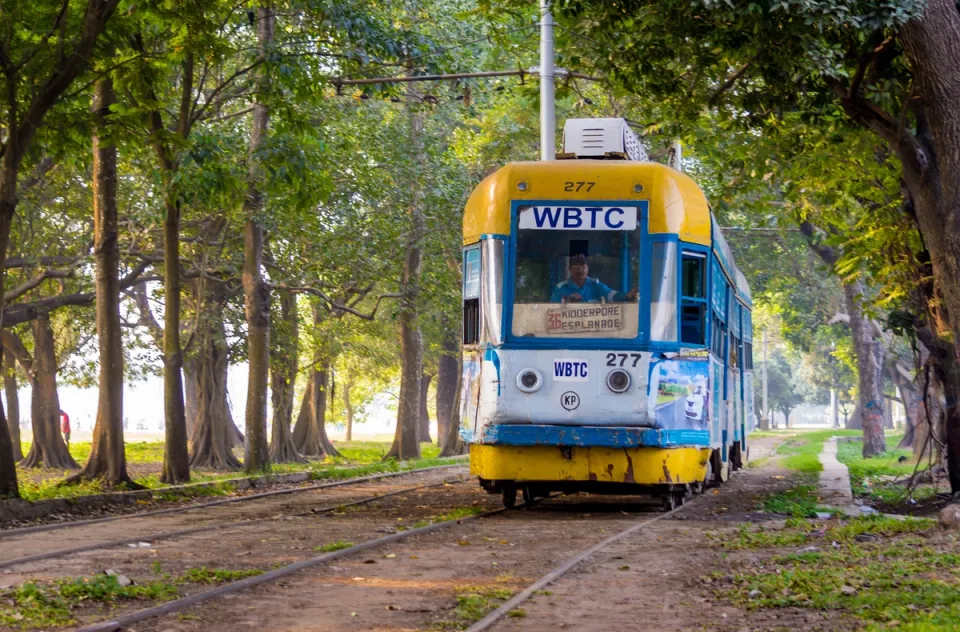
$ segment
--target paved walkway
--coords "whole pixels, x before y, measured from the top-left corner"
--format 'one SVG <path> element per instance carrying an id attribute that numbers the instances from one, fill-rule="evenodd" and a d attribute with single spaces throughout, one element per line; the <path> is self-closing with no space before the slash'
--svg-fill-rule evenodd
<path id="1" fill-rule="evenodd" d="M 836 437 L 831 437 L 825 444 L 819 458 L 823 468 L 819 480 L 819 493 L 824 505 L 841 509 L 850 509 L 855 510 L 851 488 L 848 468 L 837 459 L 837 442 Z"/>

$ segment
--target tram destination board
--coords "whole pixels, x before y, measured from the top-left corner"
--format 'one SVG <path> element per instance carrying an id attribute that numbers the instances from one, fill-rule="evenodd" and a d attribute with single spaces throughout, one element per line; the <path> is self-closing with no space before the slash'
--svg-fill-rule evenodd
<path id="1" fill-rule="evenodd" d="M 624 322 L 622 305 L 585 305 L 581 306 L 567 306 L 547 310 L 547 329 L 550 334 L 572 334 L 590 332 L 617 332 L 621 330 Z"/>

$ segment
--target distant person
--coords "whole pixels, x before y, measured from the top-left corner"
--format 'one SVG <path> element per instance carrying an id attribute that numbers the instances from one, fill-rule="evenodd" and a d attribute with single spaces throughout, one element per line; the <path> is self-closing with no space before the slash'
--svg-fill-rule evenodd
<path id="1" fill-rule="evenodd" d="M 567 302 L 579 303 L 580 302 L 597 303 L 603 300 L 609 302 L 619 302 L 636 301 L 638 296 L 637 287 L 626 293 L 614 290 L 597 279 L 588 277 L 589 267 L 586 256 L 576 255 L 570 258 L 568 270 L 568 279 L 560 283 L 553 289 L 550 301 L 554 303 Z"/>
<path id="2" fill-rule="evenodd" d="M 61 428 L 66 444 L 69 450 L 71 430 L 70 421 L 69 417 L 65 411 L 60 410 L 61 424 Z"/>

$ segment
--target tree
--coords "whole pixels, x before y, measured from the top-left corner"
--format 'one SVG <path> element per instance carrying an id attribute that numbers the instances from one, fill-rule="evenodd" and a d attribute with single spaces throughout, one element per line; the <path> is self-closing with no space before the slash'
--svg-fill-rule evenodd
<path id="1" fill-rule="evenodd" d="M 247 217 L 244 232 L 244 258 L 243 281 L 247 331 L 249 378 L 246 417 L 245 470 L 249 473 L 270 470 L 266 428 L 267 385 L 269 367 L 270 297 L 262 272 L 264 236 L 261 220 L 257 215 L 261 212 L 263 204 L 259 181 L 262 170 L 258 153 L 264 143 L 269 119 L 269 112 L 261 94 L 254 106 L 252 131 L 250 137 L 250 159 L 248 189 L 243 209 Z M 258 41 L 261 64 L 265 59 L 272 44 L 275 18 L 272 9 L 261 7 L 258 11 Z M 267 87 L 266 70 L 261 66 L 262 75 L 259 88 L 261 92 Z"/>
<path id="2" fill-rule="evenodd" d="M 17 192 L 20 166 L 47 114 L 86 68 L 94 52 L 95 46 L 119 0 L 88 0 L 80 18 L 76 14 L 77 6 L 71 12 L 69 4 L 44 2 L 30 4 L 30 16 L 13 16 L 0 9 L 1 20 L 11 26 L 4 31 L 0 64 L 5 80 L 5 87 L 0 105 L 5 132 L 0 148 L 0 270 L 4 267 L 11 226 L 17 205 Z M 0 409 L 0 497 L 18 497 L 15 464 L 6 418 Z M 80 25 L 75 37 L 65 37 L 69 17 L 71 22 Z M 60 34 L 60 45 L 55 47 L 48 44 L 53 34 Z M 20 89 L 26 86 L 32 86 L 23 97 Z M 4 301 L 0 297 L 0 310 Z"/>
<path id="3" fill-rule="evenodd" d="M 108 75 L 98 81 L 95 88 L 93 106 L 97 121 L 97 129 L 93 141 L 94 248 L 96 268 L 96 315 L 100 370 L 98 408 L 89 460 L 81 471 L 66 481 L 73 482 L 101 478 L 110 486 L 134 486 L 126 468 L 123 426 L 123 345 L 120 321 L 119 300 L 119 261 L 117 191 L 117 146 L 109 136 L 108 118 L 110 109 L 115 101 L 112 81 Z"/>
<path id="4" fill-rule="evenodd" d="M 960 364 L 955 339 L 960 327 L 960 244 L 950 237 L 960 225 L 960 64 L 960 14 L 951 0 L 889 2 L 706 3 L 631 1 L 613 4 L 595 0 L 570 0 L 558 3 L 561 24 L 566 30 L 564 38 L 619 41 L 617 55 L 599 54 L 589 60 L 628 89 L 641 87 L 672 105 L 685 121 L 695 121 L 705 108 L 724 113 L 733 124 L 762 131 L 791 112 L 813 121 L 835 120 L 834 113 L 843 112 L 847 122 L 873 132 L 897 158 L 904 187 L 904 217 L 918 227 L 932 280 L 926 295 L 930 317 L 918 320 L 917 335 L 924 338 L 940 366 L 948 402 L 960 402 Z M 945 412 L 951 489 L 960 492 L 960 406 L 950 404 Z M 578 61 L 588 57 L 577 50 Z"/>
<path id="5" fill-rule="evenodd" d="M 279 319 L 276 314 L 271 319 L 270 377 L 272 404 L 272 432 L 269 459 L 273 463 L 304 462 L 293 441 L 291 425 L 295 395 L 295 382 L 297 374 L 299 355 L 299 332 L 296 295 L 290 292 L 282 292 L 275 296 L 280 308 Z M 344 390 L 346 401 L 349 397 L 348 390 Z"/>
<path id="6" fill-rule="evenodd" d="M 878 326 L 864 312 L 862 301 L 865 293 L 863 285 L 855 280 L 843 283 L 844 296 L 852 334 L 853 346 L 858 365 L 861 426 L 863 430 L 863 456 L 867 458 L 884 453 L 886 448 L 883 426 L 883 383 L 885 350 Z M 815 227 L 808 221 L 801 223 L 801 230 L 810 242 L 810 246 L 828 266 L 836 266 L 839 256 L 834 249 L 818 240 Z"/>
<path id="7" fill-rule="evenodd" d="M 18 388 L 16 372 L 16 361 L 13 355 L 8 349 L 4 348 L 2 362 L 4 389 L 7 407 L 6 411 L 12 446 L 12 455 L 15 462 L 23 459 L 20 430 L 20 414 Z"/>
<path id="8" fill-rule="evenodd" d="M 793 371 L 786 357 L 780 350 L 775 350 L 768 360 L 767 378 L 768 382 L 768 397 L 772 408 L 779 411 L 784 415 L 786 426 L 790 428 L 790 415 L 793 410 L 804 401 L 803 396 L 796 391 L 792 378 Z"/>

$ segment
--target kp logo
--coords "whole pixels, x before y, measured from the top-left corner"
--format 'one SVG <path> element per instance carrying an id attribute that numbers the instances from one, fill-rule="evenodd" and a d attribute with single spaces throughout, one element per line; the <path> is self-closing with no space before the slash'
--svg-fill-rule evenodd
<path id="1" fill-rule="evenodd" d="M 566 410 L 571 411 L 579 407 L 580 401 L 578 394 L 569 390 L 561 396 L 561 404 Z"/>

